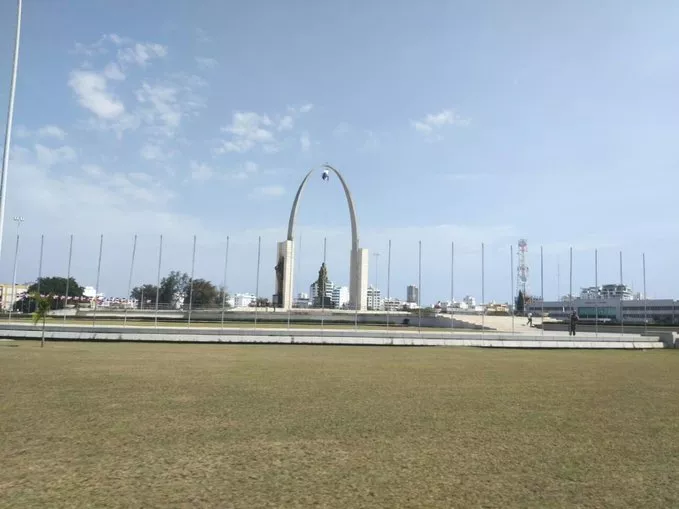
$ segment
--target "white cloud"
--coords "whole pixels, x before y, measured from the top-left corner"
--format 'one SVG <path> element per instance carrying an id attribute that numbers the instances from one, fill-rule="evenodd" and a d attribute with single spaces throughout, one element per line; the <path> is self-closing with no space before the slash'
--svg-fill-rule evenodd
<path id="1" fill-rule="evenodd" d="M 226 177 L 227 178 L 238 180 L 244 180 L 249 178 L 257 174 L 259 170 L 258 165 L 251 161 L 247 161 L 242 168 L 234 172 L 227 174 Z"/>
<path id="2" fill-rule="evenodd" d="M 167 56 L 167 49 L 165 46 L 155 43 L 136 43 L 129 47 L 118 49 L 118 58 L 121 63 L 133 63 L 145 67 L 149 61 L 155 58 L 161 58 Z"/>
<path id="3" fill-rule="evenodd" d="M 338 137 L 343 135 L 349 132 L 350 128 L 349 124 L 346 122 L 340 122 L 335 128 L 333 131 L 333 135 Z"/>
<path id="4" fill-rule="evenodd" d="M 301 150 L 304 152 L 308 152 L 310 148 L 311 144 L 311 142 L 309 136 L 307 132 L 303 132 L 300 138 L 300 142 Z"/>
<path id="5" fill-rule="evenodd" d="M 108 79 L 120 81 L 125 79 L 125 75 L 120 68 L 118 64 L 114 62 L 110 62 L 105 68 L 103 72 L 104 76 Z"/>
<path id="6" fill-rule="evenodd" d="M 148 143 L 144 144 L 140 150 L 140 154 L 143 159 L 150 161 L 160 160 L 164 160 L 167 154 L 160 146 Z"/>
<path id="7" fill-rule="evenodd" d="M 136 92 L 136 97 L 139 103 L 146 106 L 142 109 L 141 114 L 142 119 L 160 133 L 170 137 L 175 134 L 180 124 L 182 115 L 181 108 L 177 97 L 179 92 L 177 89 L 171 86 L 153 85 L 144 82 L 141 89 Z"/>
<path id="8" fill-rule="evenodd" d="M 268 186 L 263 186 L 255 188 L 251 194 L 250 193 L 250 198 L 256 199 L 273 198 L 279 197 L 285 195 L 285 189 L 283 186 L 275 185 L 270 185 Z"/>
<path id="9" fill-rule="evenodd" d="M 467 126 L 470 121 L 461 117 L 451 109 L 447 109 L 435 114 L 427 114 L 423 119 L 410 122 L 416 131 L 423 134 L 433 141 L 436 141 L 442 139 L 441 135 L 436 132 L 447 125 Z"/>
<path id="10" fill-rule="evenodd" d="M 37 161 L 40 165 L 46 168 L 50 168 L 52 166 L 64 163 L 73 162 L 77 159 L 77 155 L 74 149 L 69 146 L 64 146 L 54 149 L 46 147 L 40 144 L 36 144 L 34 148 Z"/>
<path id="11" fill-rule="evenodd" d="M 191 161 L 190 166 L 191 173 L 191 177 L 193 180 L 204 181 L 211 179 L 213 177 L 214 173 L 213 169 L 208 165 L 203 163 L 199 163 L 195 161 Z"/>
<path id="12" fill-rule="evenodd" d="M 81 168 L 85 173 L 86 174 L 91 177 L 99 177 L 103 175 L 104 174 L 104 170 L 99 166 L 94 164 L 83 164 Z"/>
<path id="13" fill-rule="evenodd" d="M 216 59 L 208 57 L 196 57 L 195 59 L 197 64 L 200 69 L 207 70 L 216 68 L 219 65 Z"/>
<path id="14" fill-rule="evenodd" d="M 107 81 L 105 76 L 97 72 L 81 70 L 71 71 L 69 82 L 69 86 L 73 89 L 76 94 L 80 104 L 101 119 L 111 120 L 120 116 L 125 112 L 125 108 L 122 102 L 116 99 L 107 89 Z"/>
<path id="15" fill-rule="evenodd" d="M 233 152 L 244 153 L 249 151 L 258 145 L 271 146 L 275 146 L 277 143 L 271 130 L 273 123 L 267 115 L 261 115 L 254 112 L 237 112 L 233 114 L 232 123 L 221 130 L 232 135 L 230 140 L 222 142 L 222 146 L 217 149 L 217 153 Z"/>
<path id="16" fill-rule="evenodd" d="M 37 133 L 39 136 L 56 138 L 62 140 L 66 137 L 66 132 L 62 129 L 57 126 L 53 125 L 47 125 L 38 129 Z"/>
<path id="17" fill-rule="evenodd" d="M 294 122 L 292 117 L 288 115 L 286 115 L 279 120 L 277 129 L 280 131 L 289 130 L 293 128 Z"/>

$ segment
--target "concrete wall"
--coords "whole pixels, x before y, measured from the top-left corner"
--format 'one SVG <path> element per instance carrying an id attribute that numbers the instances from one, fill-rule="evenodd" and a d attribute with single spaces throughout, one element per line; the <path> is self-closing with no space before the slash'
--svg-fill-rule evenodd
<path id="1" fill-rule="evenodd" d="M 49 326 L 46 330 L 46 341 L 101 341 L 221 343 L 314 344 L 393 346 L 464 346 L 514 348 L 586 348 L 609 349 L 647 349 L 664 348 L 658 338 L 635 336 L 616 336 L 582 337 L 577 340 L 563 336 L 557 336 L 463 333 L 436 333 L 422 334 L 391 331 L 344 331 L 294 330 L 288 331 L 237 329 L 226 329 L 222 331 L 211 329 L 157 328 L 68 327 Z M 33 326 L 10 325 L 0 326 L 0 338 L 11 339 L 40 340 L 41 330 Z"/>

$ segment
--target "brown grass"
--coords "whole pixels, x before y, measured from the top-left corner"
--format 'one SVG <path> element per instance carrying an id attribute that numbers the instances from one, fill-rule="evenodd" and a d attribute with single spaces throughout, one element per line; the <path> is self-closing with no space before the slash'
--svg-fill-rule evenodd
<path id="1" fill-rule="evenodd" d="M 0 507 L 385 507 L 679 507 L 679 355 L 674 351 L 535 351 L 426 348 L 50 343 L 42 351 L 35 342 L 0 343 Z"/>

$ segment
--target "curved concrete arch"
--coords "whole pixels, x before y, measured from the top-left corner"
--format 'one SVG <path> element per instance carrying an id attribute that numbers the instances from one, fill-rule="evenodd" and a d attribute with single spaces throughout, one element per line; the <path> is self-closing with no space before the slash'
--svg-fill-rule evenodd
<path id="1" fill-rule="evenodd" d="M 338 170 L 327 164 L 322 165 L 322 167 L 332 171 L 339 179 L 343 187 L 348 205 L 350 214 L 352 237 L 352 250 L 358 250 L 359 242 L 358 228 L 354 202 L 350 191 L 347 184 L 342 175 Z M 289 220 L 287 239 L 293 242 L 294 238 L 294 229 L 300 198 L 305 187 L 310 177 L 316 170 L 316 167 L 307 173 L 300 185 L 296 194 L 292 207 Z"/>
<path id="2" fill-rule="evenodd" d="M 320 168 L 333 172 L 339 180 L 344 190 L 349 210 L 351 223 L 352 243 L 350 262 L 350 303 L 354 309 L 361 310 L 366 308 L 368 272 L 368 253 L 366 249 L 361 249 L 359 241 L 358 224 L 354 202 L 348 186 L 342 174 L 336 168 L 324 163 Z M 304 177 L 296 193 L 289 217 L 287 240 L 279 244 L 277 272 L 277 294 L 283 306 L 288 307 L 292 305 L 292 285 L 294 261 L 294 231 L 299 202 L 305 187 L 310 177 L 318 168 L 313 168 Z"/>

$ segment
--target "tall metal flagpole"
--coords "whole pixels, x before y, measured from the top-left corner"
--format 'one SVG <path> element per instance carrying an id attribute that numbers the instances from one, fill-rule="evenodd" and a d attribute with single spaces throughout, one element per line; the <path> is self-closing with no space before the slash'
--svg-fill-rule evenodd
<path id="1" fill-rule="evenodd" d="M 485 245 L 483 242 L 481 245 L 481 281 L 482 289 L 481 287 L 482 295 L 481 299 L 482 311 L 482 335 L 485 331 L 485 317 L 486 313 L 485 294 Z"/>
<path id="2" fill-rule="evenodd" d="M 137 234 L 134 235 L 132 255 L 130 269 L 128 281 L 127 294 L 126 299 L 131 299 L 131 287 L 133 275 L 134 265 L 136 252 L 137 238 Z M 125 306 L 124 321 L 124 326 L 126 326 L 128 310 L 129 308 L 129 302 L 127 302 Z M 141 299 L 143 299 L 143 292 L 140 296 Z"/>
<path id="3" fill-rule="evenodd" d="M 598 277 L 598 251 L 599 250 L 595 249 L 595 289 L 596 293 L 595 298 L 595 335 L 598 336 L 599 316 L 598 312 L 599 310 L 599 300 Z"/>
<path id="4" fill-rule="evenodd" d="M 512 334 L 515 334 L 515 307 L 514 284 L 514 280 L 513 257 L 513 245 L 510 244 L 510 281 L 511 293 L 510 306 L 512 321 Z"/>
<path id="5" fill-rule="evenodd" d="M 317 291 L 321 299 L 322 306 L 321 317 L 321 335 L 324 331 L 324 322 L 325 302 L 327 289 L 324 281 L 323 283 L 323 292 L 321 295 L 321 288 L 317 286 Z M 325 266 L 327 258 L 327 237 L 324 237 L 323 252 L 323 265 Z M 326 268 L 327 271 L 327 265 Z"/>
<path id="6" fill-rule="evenodd" d="M 620 297 L 620 306 L 621 334 L 624 334 L 624 302 L 622 294 Z M 620 285 L 623 286 L 623 259 L 622 250 L 619 253 L 619 263 L 620 281 Z M 623 291 L 622 287 L 620 291 Z"/>
<path id="7" fill-rule="evenodd" d="M 73 234 L 71 234 L 70 237 L 69 251 L 68 260 L 67 277 L 66 284 L 66 292 L 63 311 L 63 318 L 64 324 L 66 321 L 66 308 L 68 301 L 70 280 L 71 268 L 72 257 L 73 239 Z"/>
<path id="8" fill-rule="evenodd" d="M 540 274 L 541 296 L 541 327 L 542 331 L 541 333 L 544 337 L 544 273 L 543 250 L 543 246 L 540 246 Z"/>
<path id="9" fill-rule="evenodd" d="M 221 316 L 221 330 L 223 333 L 224 325 L 224 318 L 226 301 L 227 279 L 228 259 L 229 255 L 229 251 L 230 239 L 227 235 L 226 245 L 225 258 L 223 278 L 222 305 Z"/>
<path id="10" fill-rule="evenodd" d="M 388 330 L 390 321 L 390 310 L 391 304 L 390 289 L 391 267 L 391 254 L 392 242 L 390 239 L 388 243 L 387 278 L 387 300 L 386 311 L 387 317 L 386 324 Z"/>
<path id="11" fill-rule="evenodd" d="M 454 328 L 454 271 L 455 249 L 455 245 L 454 240 L 451 244 L 451 300 L 450 305 L 451 327 L 451 333 Z"/>
<path id="12" fill-rule="evenodd" d="M 254 328 L 256 331 L 257 325 L 258 314 L 259 304 L 259 285 L 260 275 L 261 253 L 261 235 L 258 238 L 258 251 L 257 260 L 256 283 L 256 291 L 254 323 Z"/>
<path id="13" fill-rule="evenodd" d="M 44 241 L 44 234 L 41 234 L 41 239 L 39 259 L 38 275 L 37 282 L 37 293 L 41 295 L 41 287 L 42 267 L 43 263 Z"/>
<path id="14" fill-rule="evenodd" d="M 161 266 L 162 260 L 163 240 L 163 236 L 161 233 L 159 241 L 159 251 L 157 271 L 157 276 L 156 297 L 155 302 L 154 325 L 157 329 L 158 326 L 158 312 L 159 306 L 160 284 Z"/>
<path id="15" fill-rule="evenodd" d="M 573 250 L 570 246 L 569 255 L 569 315 L 573 310 L 572 296 L 573 276 Z"/>
<path id="16" fill-rule="evenodd" d="M 7 180 L 9 168 L 9 161 L 13 121 L 17 73 L 18 69 L 22 8 L 22 0 L 17 0 L 17 21 L 11 78 L 9 94 L 9 102 L 5 135 L 2 166 L 2 174 L 0 178 L 0 254 L 1 252 L 4 229 L 6 199 L 7 189 Z"/>
<path id="17" fill-rule="evenodd" d="M 557 258 L 557 301 L 561 301 L 560 288 L 560 261 L 558 257 Z"/>
<path id="18" fill-rule="evenodd" d="M 12 290 L 10 302 L 8 320 L 11 320 L 14 304 L 16 300 L 16 273 L 17 269 L 19 248 L 20 236 L 20 227 L 23 221 L 24 221 L 23 217 L 15 216 L 13 219 L 17 224 L 16 243 L 14 260 L 13 273 L 13 277 Z"/>
<path id="19" fill-rule="evenodd" d="M 647 315 L 647 301 L 646 278 L 646 262 L 645 253 L 643 253 L 642 256 L 643 281 L 644 303 L 644 333 L 647 333 L 647 326 L 648 322 Z"/>
<path id="20" fill-rule="evenodd" d="M 193 295 L 194 279 L 195 269 L 196 247 L 196 236 L 194 233 L 193 240 L 193 245 L 192 260 L 191 273 L 189 293 L 189 305 L 187 327 L 191 328 L 190 327 L 191 323 L 191 317 L 193 301 Z"/>
<path id="21" fill-rule="evenodd" d="M 421 332 L 421 323 L 422 315 L 421 298 L 422 290 L 421 286 L 422 264 L 422 241 L 420 240 L 418 244 L 418 331 Z"/>
<path id="22" fill-rule="evenodd" d="M 103 233 L 100 237 L 100 242 L 98 259 L 97 274 L 95 288 L 94 308 L 93 313 L 93 320 L 92 325 L 95 326 L 96 322 L 96 315 L 98 300 L 98 292 L 100 281 L 101 264 L 103 248 Z"/>

